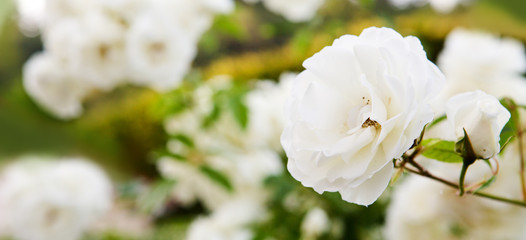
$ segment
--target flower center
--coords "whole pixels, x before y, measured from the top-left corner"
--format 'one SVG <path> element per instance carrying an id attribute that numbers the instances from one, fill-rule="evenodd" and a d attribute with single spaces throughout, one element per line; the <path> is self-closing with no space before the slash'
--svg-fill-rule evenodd
<path id="1" fill-rule="evenodd" d="M 361 126 L 362 128 L 366 128 L 372 126 L 374 126 L 376 128 L 381 128 L 381 126 L 377 121 L 373 120 L 369 119 L 371 118 L 367 118 L 362 124 Z"/>

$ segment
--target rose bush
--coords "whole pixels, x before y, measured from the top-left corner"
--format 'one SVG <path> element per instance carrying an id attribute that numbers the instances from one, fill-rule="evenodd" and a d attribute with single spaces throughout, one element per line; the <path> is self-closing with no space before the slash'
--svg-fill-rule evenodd
<path id="1" fill-rule="evenodd" d="M 403 37 L 392 29 L 372 27 L 364 30 L 360 36 L 345 35 L 334 41 L 333 45 L 325 48 L 304 62 L 305 70 L 294 80 L 292 92 L 286 107 L 286 126 L 280 140 L 289 159 L 287 166 L 293 177 L 320 193 L 327 191 L 338 191 L 346 201 L 364 205 L 372 204 L 387 187 L 393 171 L 392 159 L 399 157 L 412 146 L 415 139 L 421 134 L 423 127 L 433 119 L 433 113 L 428 103 L 438 92 L 444 81 L 444 76 L 433 63 L 428 60 L 420 42 L 415 36 Z"/>
<path id="2" fill-rule="evenodd" d="M 447 119 L 452 130 L 453 128 L 458 139 L 464 137 L 464 128 L 469 138 L 476 156 L 485 159 L 491 158 L 500 151 L 500 133 L 511 116 L 508 110 L 502 106 L 497 98 L 482 91 L 477 90 L 456 95 L 447 102 L 446 109 Z"/>

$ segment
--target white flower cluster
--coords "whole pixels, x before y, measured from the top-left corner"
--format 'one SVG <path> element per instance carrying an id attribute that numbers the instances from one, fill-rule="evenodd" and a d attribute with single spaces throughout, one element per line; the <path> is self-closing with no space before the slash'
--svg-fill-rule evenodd
<path id="1" fill-rule="evenodd" d="M 326 47 L 304 62 L 305 69 L 294 81 L 293 89 L 286 108 L 287 120 L 286 127 L 280 140 L 289 159 L 287 167 L 292 176 L 317 192 L 338 191 L 344 200 L 363 205 L 368 205 L 374 202 L 386 188 L 390 180 L 393 170 L 392 160 L 398 158 L 410 148 L 423 129 L 434 118 L 429 102 L 440 90 L 444 77 L 435 65 L 428 60 L 418 39 L 414 37 L 403 37 L 392 29 L 372 27 L 364 30 L 360 36 L 346 35 L 334 41 L 332 46 Z"/>
<path id="2" fill-rule="evenodd" d="M 415 6 L 419 7 L 428 4 L 436 11 L 440 13 L 448 13 L 452 11 L 459 5 L 465 5 L 469 4 L 474 0 L 389 0 L 391 4 L 399 8 L 400 8 L 404 9 L 409 7 L 410 6 Z"/>
<path id="3" fill-rule="evenodd" d="M 88 1 L 70 0 L 45 0 L 44 16 L 40 25 L 45 51 L 31 58 L 24 68 L 24 85 L 27 91 L 40 105 L 61 118 L 70 118 L 78 116 L 82 111 L 82 99 L 95 89 L 107 91 L 124 82 L 128 82 L 143 86 L 148 86 L 160 91 L 170 90 L 178 86 L 189 69 L 197 50 L 197 43 L 202 34 L 210 27 L 215 14 L 227 13 L 233 10 L 235 3 L 231 0 L 198 0 L 194 1 L 180 0 L 111 0 L 107 1 L 99 0 Z"/>
<path id="4" fill-rule="evenodd" d="M 447 36 L 444 48 L 438 58 L 438 65 L 445 75 L 447 80 L 444 90 L 433 104 L 436 111 L 440 113 L 444 112 L 445 107 L 444 105 L 450 97 L 460 93 L 468 91 L 481 90 L 498 98 L 507 97 L 513 98 L 517 102 L 521 104 L 526 104 L 526 80 L 522 75 L 526 70 L 526 56 L 524 53 L 524 47 L 519 41 L 509 38 L 502 38 L 488 33 L 458 28 L 454 30 Z"/>
<path id="5" fill-rule="evenodd" d="M 273 12 L 284 16 L 288 20 L 294 22 L 300 22 L 307 21 L 313 18 L 317 11 L 325 2 L 325 0 L 269 0 L 261 0 L 263 5 L 268 9 Z M 246 2 L 251 3 L 255 3 L 261 1 L 259 0 L 243 0 Z"/>
<path id="6" fill-rule="evenodd" d="M 241 100 L 248 109 L 248 122 L 244 130 L 228 109 L 223 109 L 218 117 L 208 126 L 203 126 L 203 121 L 213 114 L 217 107 L 215 96 L 234 87 L 229 77 L 217 77 L 206 82 L 193 91 L 192 106 L 179 113 L 167 118 L 165 124 L 167 132 L 175 137 L 168 142 L 168 148 L 173 154 L 184 156 L 185 160 L 177 160 L 166 156 L 158 162 L 158 168 L 165 178 L 177 180 L 172 195 L 179 203 L 190 204 L 199 199 L 212 212 L 211 216 L 199 219 L 190 228 L 189 239 L 209 239 L 201 234 L 218 234 L 225 237 L 219 239 L 250 239 L 251 233 L 242 226 L 257 219 L 245 217 L 239 224 L 235 212 L 223 210 L 237 201 L 251 202 L 250 208 L 263 208 L 268 193 L 263 187 L 263 182 L 267 177 L 279 174 L 283 171 L 283 165 L 280 158 L 279 139 L 283 127 L 284 119 L 282 109 L 295 74 L 284 73 L 278 83 L 267 81 L 258 81 L 254 89 L 248 92 Z M 223 175 L 232 186 L 230 191 L 206 174 L 202 168 L 209 168 Z M 190 138 L 193 145 L 181 140 L 181 135 Z M 232 216 L 233 220 L 224 220 Z M 209 228 L 204 232 L 201 228 Z"/>
<path id="7" fill-rule="evenodd" d="M 0 229 L 9 236 L 22 240 L 69 240 L 78 239 L 81 235 L 92 223 L 103 215 L 112 206 L 112 189 L 110 181 L 102 170 L 83 159 L 76 158 L 64 159 L 45 159 L 38 157 L 26 157 L 5 168 L 0 176 Z"/>
<path id="8" fill-rule="evenodd" d="M 470 195 L 459 197 L 455 190 L 438 182 L 418 176 L 410 176 L 403 182 L 396 186 L 391 203 L 388 209 L 385 230 L 385 237 L 390 240 L 405 239 L 523 239 L 526 235 L 526 231 L 522 224 L 526 219 L 526 209 Z M 508 198 L 521 199 L 521 188 L 517 169 L 519 169 L 519 160 L 517 143 L 508 147 L 499 161 L 499 172 L 494 183 L 482 191 Z M 487 164 L 481 161 L 477 161 L 469 168 L 466 178 L 466 186 L 480 186 L 480 181 L 487 180 L 492 176 L 491 171 Z M 435 161 L 429 168 L 437 175 L 444 176 L 449 180 L 455 182 L 458 178 L 462 164 L 443 163 Z"/>
<path id="9" fill-rule="evenodd" d="M 243 197 L 245 198 L 234 199 L 225 204 L 215 211 L 209 216 L 199 218 L 193 222 L 189 228 L 186 240 L 201 240 L 205 239 L 216 240 L 249 240 L 253 239 L 253 234 L 249 227 L 250 224 L 261 219 L 265 216 L 265 211 L 260 203 L 260 200 L 250 197 Z"/>

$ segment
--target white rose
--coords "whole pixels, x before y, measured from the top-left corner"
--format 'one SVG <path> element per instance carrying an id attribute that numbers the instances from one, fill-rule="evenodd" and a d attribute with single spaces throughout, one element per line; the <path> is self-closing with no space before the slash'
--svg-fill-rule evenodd
<path id="1" fill-rule="evenodd" d="M 500 146 L 499 141 L 500 137 L 500 133 L 510 117 L 510 113 L 500 103 L 494 96 L 485 93 L 479 90 L 476 91 L 463 93 L 453 97 L 447 102 L 446 109 L 446 113 L 449 124 L 453 128 L 458 139 L 464 137 L 464 133 L 463 129 L 465 129 L 476 155 L 484 159 L 490 158 L 500 151 Z"/>
<path id="2" fill-rule="evenodd" d="M 454 77 L 460 81 L 460 78 L 468 78 L 464 81 L 480 81 L 499 80 L 506 76 L 523 73 L 526 69 L 526 57 L 524 54 L 524 48 L 521 42 L 515 39 L 507 37 L 502 38 L 496 35 L 481 31 L 471 30 L 458 28 L 449 33 L 446 39 L 444 48 L 438 59 L 438 65 L 447 77 Z"/>
<path id="3" fill-rule="evenodd" d="M 437 64 L 446 76 L 447 81 L 444 89 L 433 104 L 436 112 L 444 113 L 445 104 L 450 97 L 463 92 L 472 91 L 479 89 L 498 98 L 507 97 L 513 98 L 517 103 L 526 104 L 526 81 L 522 75 L 526 69 L 526 57 L 522 43 L 512 38 L 504 38 L 484 32 L 458 28 L 454 30 L 447 36 L 444 48 L 440 54 Z"/>
<path id="4" fill-rule="evenodd" d="M 363 205 L 368 205 L 374 202 L 386 188 L 393 171 L 392 159 L 399 157 L 412 146 L 413 142 L 421 133 L 424 126 L 433 119 L 433 113 L 428 103 L 440 88 L 444 78 L 442 74 L 434 64 L 428 61 L 419 40 L 415 37 L 403 37 L 392 29 L 372 27 L 364 30 L 360 36 L 345 35 L 304 62 L 305 70 L 294 80 L 292 93 L 286 108 L 287 124 L 280 140 L 289 159 L 287 167 L 293 177 L 320 193 L 326 191 L 339 191 L 344 200 Z"/>
<path id="5" fill-rule="evenodd" d="M 286 0 L 288 1 L 280 0 L 262 0 L 265 7 L 274 12 L 283 15 L 287 20 L 295 22 L 299 22 L 306 21 L 310 19 L 315 15 L 317 11 L 323 4 L 326 0 Z"/>
<path id="6" fill-rule="evenodd" d="M 31 57 L 24 66 L 23 73 L 23 79 L 24 87 L 28 94 L 44 108 L 52 113 L 56 116 L 63 119 L 70 119 L 78 116 L 83 112 L 82 104 L 82 100 L 89 92 L 93 90 L 92 86 L 85 82 L 79 81 L 62 69 L 63 65 L 61 61 L 46 53 L 41 53 Z"/>
<path id="7" fill-rule="evenodd" d="M 78 239 L 81 235 L 94 221 L 98 219 L 112 206 L 112 190 L 110 181 L 103 171 L 96 166 L 82 159 L 75 158 L 69 159 L 45 159 L 38 157 L 25 157 L 4 169 L 0 178 L 0 222 L 4 222 L 7 233 L 16 239 L 27 240 L 65 240 Z"/>
<path id="8" fill-rule="evenodd" d="M 197 51 L 197 43 L 191 38 L 184 34 L 184 30 L 164 17 L 155 15 L 150 12 L 141 15 L 134 20 L 127 34 L 126 45 L 126 55 L 129 65 L 131 71 L 129 75 L 133 82 L 142 85 L 147 85 L 152 87 L 158 91 L 165 92 L 173 89 L 179 85 L 182 81 L 184 76 L 191 67 L 191 63 Z"/>
<path id="9" fill-rule="evenodd" d="M 104 90 L 109 90 L 113 88 L 124 80 L 126 69 L 124 49 L 124 29 L 120 24 L 110 17 L 98 12 L 89 12 L 79 17 L 66 19 L 56 23 L 48 30 L 44 34 L 44 43 L 46 50 L 51 54 L 65 63 L 64 70 L 70 71 L 78 81 L 85 81 L 98 88 Z"/>

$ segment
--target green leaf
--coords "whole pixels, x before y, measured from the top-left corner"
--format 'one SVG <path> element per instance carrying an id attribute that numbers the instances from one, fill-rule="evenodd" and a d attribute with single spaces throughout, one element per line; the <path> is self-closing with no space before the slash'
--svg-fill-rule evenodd
<path id="1" fill-rule="evenodd" d="M 444 113 L 444 115 L 440 116 L 437 118 L 435 118 L 432 122 L 428 124 L 426 128 L 430 128 L 439 123 L 447 119 L 447 117 Z"/>
<path id="2" fill-rule="evenodd" d="M 168 157 L 172 158 L 177 161 L 186 161 L 187 159 L 185 156 L 178 153 L 174 153 L 165 149 L 159 149 L 161 150 L 156 150 L 151 153 L 150 155 L 152 156 L 150 161 L 149 162 L 155 163 L 155 162 L 163 157 Z"/>
<path id="3" fill-rule="evenodd" d="M 477 192 L 482 190 L 488 187 L 494 182 L 495 182 L 496 178 L 496 175 L 494 175 L 489 179 L 482 185 L 473 192 Z"/>
<path id="4" fill-rule="evenodd" d="M 424 147 L 422 154 L 423 156 L 440 161 L 450 163 L 459 163 L 464 162 L 462 158 L 455 150 L 455 142 L 451 141 L 446 141 L 438 139 L 427 139 L 421 142 Z"/>
<path id="5" fill-rule="evenodd" d="M 500 134 L 500 138 L 499 143 L 501 147 L 501 152 L 507 144 L 507 143 L 511 141 L 513 137 L 515 137 L 518 131 L 520 122 L 518 109 L 516 104 L 512 99 L 508 98 L 504 98 L 500 100 L 500 103 L 510 112 L 511 116 L 509 120 L 505 126 L 504 127 Z"/>
<path id="6" fill-rule="evenodd" d="M 203 173 L 212 180 L 214 181 L 226 189 L 231 192 L 233 191 L 233 187 L 229 179 L 222 173 L 211 168 L 207 166 L 202 166 L 200 169 L 202 173 Z"/>
<path id="7" fill-rule="evenodd" d="M 243 99 L 244 99 L 243 95 L 235 95 L 231 97 L 229 102 L 229 106 L 237 122 L 241 127 L 242 129 L 246 129 L 246 128 L 248 124 L 248 107 L 244 104 Z"/>
<path id="8" fill-rule="evenodd" d="M 193 148 L 195 145 L 192 139 L 188 136 L 184 134 L 176 134 L 171 137 L 172 139 L 177 140 L 187 146 Z"/>
<path id="9" fill-rule="evenodd" d="M 167 201 L 176 182 L 172 180 L 161 180 L 157 181 L 147 194 L 141 196 L 138 200 L 138 202 L 140 209 L 146 212 L 151 213 L 159 210 L 166 201 Z"/>
<path id="10" fill-rule="evenodd" d="M 207 128 L 214 124 L 219 118 L 221 114 L 221 109 L 217 103 L 215 103 L 211 112 L 203 119 L 202 126 L 203 128 Z"/>

